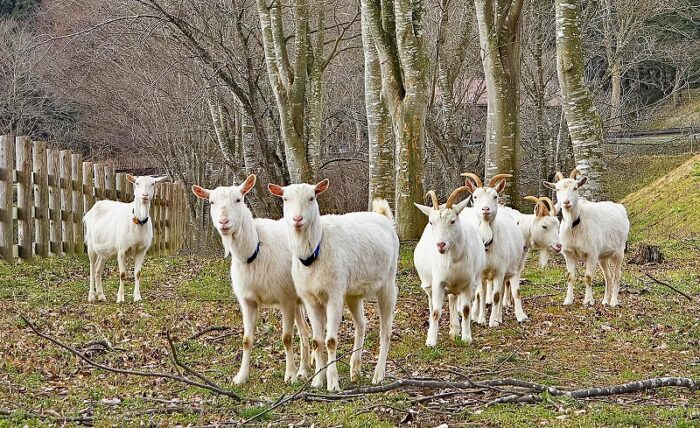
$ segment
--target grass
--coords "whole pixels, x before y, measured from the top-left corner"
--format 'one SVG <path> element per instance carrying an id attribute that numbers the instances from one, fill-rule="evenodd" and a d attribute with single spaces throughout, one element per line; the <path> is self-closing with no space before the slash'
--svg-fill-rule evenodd
<path id="1" fill-rule="evenodd" d="M 150 257 L 144 269 L 143 303 L 114 303 L 117 281 L 112 263 L 106 284 L 108 302 L 87 304 L 86 259 L 64 258 L 40 260 L 30 263 L 0 264 L 0 380 L 0 409 L 10 410 L 0 426 L 51 426 L 51 422 L 32 415 L 77 416 L 88 412 L 95 416 L 98 425 L 198 425 L 241 421 L 260 412 L 264 407 L 240 404 L 208 392 L 167 381 L 131 377 L 92 370 L 58 348 L 31 335 L 17 316 L 21 312 L 38 322 L 41 328 L 82 350 L 91 341 L 106 338 L 114 345 L 113 351 L 92 354 L 97 361 L 123 368 L 172 371 L 163 332 L 172 331 L 181 359 L 218 382 L 247 396 L 274 400 L 280 393 L 290 394 L 301 385 L 283 384 L 283 350 L 278 336 L 280 325 L 275 309 L 261 310 L 249 384 L 239 388 L 231 384 L 240 362 L 241 323 L 237 305 L 230 295 L 227 261 L 184 257 Z M 432 350 L 424 346 L 427 315 L 425 300 L 412 267 L 411 246 L 402 246 L 399 281 L 400 295 L 388 370 L 391 376 L 404 376 L 404 370 L 414 376 L 451 378 L 444 370 L 450 366 L 477 379 L 510 376 L 564 387 L 605 385 L 664 375 L 700 377 L 700 320 L 687 314 L 698 314 L 699 306 L 662 287 L 637 281 L 641 275 L 631 267 L 626 270 L 621 309 L 581 307 L 581 289 L 574 307 L 562 307 L 564 267 L 559 263 L 541 271 L 531 262 L 525 275 L 525 308 L 532 320 L 518 326 L 511 311 L 506 312 L 506 324 L 497 330 L 474 326 L 475 342 L 470 345 L 449 340 L 444 318 L 438 346 Z M 344 403 L 293 403 L 282 410 L 270 412 L 259 424 L 371 427 L 397 425 L 411 408 L 415 423 L 432 426 L 445 422 L 494 426 L 531 426 L 538 423 L 556 426 L 698 426 L 699 395 L 677 389 L 634 395 L 616 400 L 572 402 L 551 398 L 540 405 L 503 405 L 487 408 L 446 400 L 443 406 L 411 404 L 412 392 L 402 391 Z M 375 305 L 367 304 L 369 331 L 363 366 L 367 385 L 377 350 Z M 697 296 L 697 273 L 680 268 L 656 273 Z M 167 405 L 194 408 L 195 412 L 143 415 L 137 412 Z M 349 351 L 352 326 L 346 316 L 341 329 L 341 352 Z M 210 325 L 230 326 L 231 332 L 214 332 L 191 341 L 186 338 Z M 340 365 L 342 388 L 350 388 L 346 363 Z M 602 291 L 599 277 L 595 296 L 600 299 Z"/>

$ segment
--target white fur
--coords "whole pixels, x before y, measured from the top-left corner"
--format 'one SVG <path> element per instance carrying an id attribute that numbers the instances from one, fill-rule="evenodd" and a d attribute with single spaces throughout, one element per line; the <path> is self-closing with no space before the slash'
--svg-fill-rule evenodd
<path id="1" fill-rule="evenodd" d="M 578 188 L 587 181 L 586 176 L 578 179 L 568 178 L 560 180 L 555 184 L 544 182 L 547 187 L 557 191 L 557 204 L 561 205 L 563 218 L 559 230 L 559 235 L 568 272 L 567 285 L 567 294 L 564 304 L 569 306 L 574 300 L 573 288 L 576 278 L 576 267 L 579 260 L 585 260 L 585 277 L 586 289 L 584 304 L 594 305 L 592 289 L 593 278 L 598 262 L 605 277 L 605 289 L 603 305 L 618 306 L 618 297 L 625 246 L 630 227 L 626 211 L 623 205 L 609 201 L 599 202 L 588 201 L 578 196 Z M 580 223 L 572 229 L 573 222 L 580 218 Z"/>
<path id="2" fill-rule="evenodd" d="M 141 301 L 140 286 L 140 274 L 145 255 L 152 243 L 153 235 L 153 225 L 150 218 L 144 225 L 134 224 L 134 218 L 143 219 L 149 217 L 150 204 L 154 195 L 155 183 L 168 177 L 155 178 L 148 176 L 135 177 L 128 176 L 129 181 L 134 184 L 134 202 L 126 203 L 108 200 L 99 201 L 84 215 L 83 220 L 85 231 L 85 241 L 90 262 L 90 270 L 89 301 L 99 300 L 104 301 L 105 297 L 102 284 L 102 272 L 106 262 L 116 256 L 118 261 L 120 276 L 119 289 L 117 295 L 117 303 L 122 303 L 124 299 L 124 280 L 126 276 L 126 256 L 134 256 L 134 277 L 135 286 L 133 296 L 135 302 Z"/>
<path id="3" fill-rule="evenodd" d="M 561 250 L 561 245 L 558 234 L 559 228 L 559 219 L 554 215 L 549 215 L 525 214 L 510 207 L 502 206 L 498 210 L 508 215 L 516 222 L 523 236 L 527 250 L 534 249 L 538 250 L 540 254 L 540 267 L 544 267 L 547 263 L 551 254 L 558 254 Z"/>
<path id="4" fill-rule="evenodd" d="M 295 382 L 298 377 L 306 377 L 309 369 L 309 327 L 306 321 L 301 302 L 296 293 L 291 275 L 291 253 L 287 244 L 287 231 L 283 220 L 255 219 L 243 200 L 248 180 L 241 186 L 219 187 L 213 190 L 193 189 L 197 197 L 208 196 L 212 221 L 220 235 L 227 254 L 231 254 L 231 266 L 230 270 L 232 289 L 241 308 L 244 332 L 243 339 L 243 355 L 239 371 L 233 380 L 235 384 L 242 384 L 248 381 L 249 375 L 250 357 L 255 338 L 255 328 L 259 306 L 277 306 L 282 312 L 282 342 L 285 349 L 286 362 L 284 382 Z M 296 371 L 293 354 L 293 328 L 295 322 L 301 338 L 299 372 Z M 246 262 L 255 252 L 258 243 L 260 243 L 259 251 L 256 257 L 251 263 Z M 250 187 L 254 184 L 254 176 L 250 176 Z"/>
<path id="5" fill-rule="evenodd" d="M 500 190 L 489 187 L 476 188 L 473 192 L 473 207 L 462 211 L 460 218 L 469 221 L 477 228 L 484 244 L 493 239 L 486 251 L 486 260 L 482 278 L 482 283 L 475 299 L 471 314 L 478 323 L 485 323 L 486 301 L 486 296 L 493 295 L 493 302 L 489 322 L 489 326 L 493 327 L 502 322 L 502 315 L 503 297 L 506 283 L 510 283 L 511 293 L 515 303 L 515 316 L 520 323 L 528 319 L 523 309 L 520 293 L 520 278 L 525 262 L 525 243 L 523 235 L 515 221 L 509 215 L 497 215 L 499 211 L 498 192 L 503 188 L 499 186 Z M 488 281 L 493 281 L 493 293 L 488 293 L 487 286 Z"/>
<path id="6" fill-rule="evenodd" d="M 325 340 L 329 365 L 325 371 L 327 390 L 334 391 L 340 390 L 338 373 L 335 361 L 338 341 L 338 330 L 342 315 L 344 302 L 348 305 L 355 325 L 355 339 L 350 364 L 350 376 L 353 381 L 361 372 L 361 358 L 366 325 L 362 301 L 367 298 L 377 298 L 380 321 L 380 351 L 372 382 L 376 384 L 383 380 L 391 336 L 393 317 L 397 295 L 395 280 L 399 247 L 399 240 L 389 218 L 376 212 L 360 212 L 341 215 L 320 215 L 316 195 L 325 191 L 329 182 L 323 181 L 315 186 L 307 184 L 295 184 L 282 188 L 278 186 L 268 186 L 271 192 L 284 199 L 284 217 L 288 225 L 289 242 L 292 253 L 292 275 L 297 290 L 307 310 L 312 328 L 314 344 L 313 349 L 317 374 L 312 386 L 322 387 L 324 374 L 322 368 L 326 365 L 321 348 Z M 300 262 L 313 254 L 320 241 L 319 257 L 309 266 L 305 266 Z M 384 213 L 390 212 L 385 201 L 374 201 L 372 210 Z"/>
<path id="7" fill-rule="evenodd" d="M 480 284 L 485 261 L 484 247 L 480 236 L 472 223 L 457 216 L 466 205 L 466 201 L 451 208 L 442 208 L 438 210 L 426 206 L 415 204 L 419 209 L 429 217 L 429 223 L 425 228 L 414 252 L 414 263 L 421 281 L 421 286 L 428 297 L 429 311 L 429 327 L 426 342 L 426 346 L 435 346 L 437 342 L 439 322 L 445 293 L 449 295 L 451 313 L 455 311 L 462 315 L 461 326 L 461 339 L 469 343 L 472 342 L 470 306 L 478 284 Z M 459 328 L 458 316 L 450 318 L 450 335 L 453 339 L 457 336 Z M 445 244 L 440 250 L 437 244 Z"/>

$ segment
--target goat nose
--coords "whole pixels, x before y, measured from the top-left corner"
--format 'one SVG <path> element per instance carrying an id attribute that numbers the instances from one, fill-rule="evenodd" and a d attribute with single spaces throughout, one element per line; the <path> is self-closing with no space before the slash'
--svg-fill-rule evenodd
<path id="1" fill-rule="evenodd" d="M 226 218 L 221 218 L 218 220 L 219 224 L 223 225 L 227 224 L 229 220 Z"/>
<path id="2" fill-rule="evenodd" d="M 488 207 L 482 207 L 482 211 L 486 212 L 490 211 L 490 208 Z"/>
<path id="3" fill-rule="evenodd" d="M 437 245 L 438 249 L 444 249 L 446 245 L 446 243 L 444 242 L 439 242 L 435 245 Z"/>
<path id="4" fill-rule="evenodd" d="M 568 200 L 563 201 L 563 204 L 566 205 L 570 205 L 571 203 L 571 201 L 567 199 Z"/>
<path id="5" fill-rule="evenodd" d="M 303 217 L 301 216 L 294 216 L 293 219 L 295 222 L 299 222 L 303 220 Z"/>

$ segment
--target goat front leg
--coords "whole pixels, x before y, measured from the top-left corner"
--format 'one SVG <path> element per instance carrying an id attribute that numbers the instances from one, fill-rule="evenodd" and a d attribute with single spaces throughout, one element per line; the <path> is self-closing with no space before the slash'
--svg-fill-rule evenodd
<path id="1" fill-rule="evenodd" d="M 258 309 L 257 304 L 258 303 L 240 299 L 241 312 L 243 323 L 243 338 L 242 343 L 243 351 L 240 369 L 238 373 L 233 380 L 234 384 L 239 385 L 246 383 L 249 377 L 250 358 L 255 338 L 255 327 Z"/>
<path id="2" fill-rule="evenodd" d="M 602 303 L 605 306 L 609 305 L 614 281 L 614 277 L 613 270 L 610 265 L 611 258 L 605 258 L 599 260 L 599 264 L 604 276 L 605 286 L 604 295 Z"/>
<path id="3" fill-rule="evenodd" d="M 352 297 L 347 299 L 347 303 L 355 326 L 355 338 L 350 361 L 350 378 L 352 382 L 356 381 L 361 374 L 361 361 L 366 330 L 366 325 L 367 323 L 364 314 L 363 300 L 360 298 Z"/>
<path id="4" fill-rule="evenodd" d="M 328 364 L 326 376 L 327 391 L 340 391 L 339 378 L 336 361 L 338 341 L 338 330 L 342 320 L 343 304 L 343 299 L 340 297 L 330 297 L 327 303 L 326 310 L 326 337 L 325 339 L 327 352 Z"/>
<path id="5" fill-rule="evenodd" d="M 584 305 L 594 306 L 593 289 L 593 281 L 596 270 L 598 257 L 588 255 L 585 262 L 585 282 L 586 288 L 584 300 Z"/>
<path id="6" fill-rule="evenodd" d="M 134 290 L 133 295 L 134 302 L 138 302 L 142 300 L 140 290 L 141 269 L 145 259 L 146 249 L 142 252 L 136 254 L 134 264 L 134 270 L 135 286 Z"/>
<path id="7" fill-rule="evenodd" d="M 471 302 L 473 298 L 474 290 L 476 282 L 467 285 L 466 289 L 462 292 L 457 300 L 459 304 L 461 315 L 462 313 L 461 328 L 461 340 L 467 343 L 472 343 L 471 324 Z"/>
<path id="8" fill-rule="evenodd" d="M 450 326 L 449 333 L 451 339 L 456 340 L 458 336 L 460 324 L 458 308 L 459 296 L 454 294 L 449 294 L 448 297 L 449 319 Z"/>
<path id="9" fill-rule="evenodd" d="M 500 276 L 494 276 L 493 283 L 493 300 L 489 322 L 489 327 L 497 327 L 502 321 L 502 306 L 503 284 L 503 277 L 499 275 Z"/>
<path id="10" fill-rule="evenodd" d="M 563 305 L 569 305 L 573 304 L 574 300 L 574 285 L 576 280 L 577 270 L 577 261 L 575 257 L 566 253 L 563 254 L 565 259 L 567 270 L 567 294 Z"/>
<path id="11" fill-rule="evenodd" d="M 426 346 L 435 347 L 437 343 L 439 325 L 439 321 L 442 314 L 444 298 L 444 289 L 442 285 L 435 280 L 431 287 L 432 291 L 432 310 L 430 317 L 428 335 L 426 342 Z"/>
<path id="12" fill-rule="evenodd" d="M 117 303 L 123 303 L 125 299 L 124 298 L 124 284 L 126 277 L 126 253 L 121 251 L 117 253 L 117 258 L 119 270 L 119 286 L 117 296 Z"/>
<path id="13" fill-rule="evenodd" d="M 318 305 L 313 298 L 309 301 L 305 301 L 305 307 L 308 313 L 312 331 L 312 339 L 311 344 L 312 352 L 315 362 L 315 372 L 311 383 L 312 387 L 318 388 L 322 387 L 325 381 L 326 372 L 324 355 L 321 348 L 323 343 L 323 338 L 325 334 L 325 326 L 326 316 L 325 307 Z"/>
<path id="14" fill-rule="evenodd" d="M 285 368 L 284 381 L 287 382 L 292 383 L 296 382 L 297 378 L 296 368 L 294 363 L 293 344 L 293 340 L 295 309 L 296 303 L 281 306 L 282 318 L 282 340 L 285 351 Z"/>
<path id="15" fill-rule="evenodd" d="M 299 370 L 297 374 L 297 378 L 305 379 L 308 376 L 311 369 L 310 364 L 310 353 L 309 340 L 311 335 L 309 326 L 306 320 L 305 314 L 302 303 L 298 301 L 296 305 L 295 314 L 295 321 L 300 338 L 300 363 Z"/>
<path id="16" fill-rule="evenodd" d="M 509 279 L 510 289 L 505 293 L 511 292 L 508 294 L 512 295 L 513 300 L 514 304 L 514 311 L 518 322 L 524 322 L 528 320 L 528 317 L 525 313 L 522 306 L 522 299 L 520 291 L 520 275 L 515 275 Z"/>
<path id="17" fill-rule="evenodd" d="M 475 302 L 477 306 L 476 311 L 476 316 L 475 321 L 479 324 L 483 325 L 486 324 L 486 299 L 487 283 L 486 279 L 481 279 L 479 286 L 479 294 Z"/>
<path id="18" fill-rule="evenodd" d="M 618 306 L 619 302 L 618 298 L 619 290 L 621 283 L 622 266 L 624 261 L 624 252 L 620 252 L 612 257 L 612 264 L 611 268 L 613 280 L 611 295 L 610 300 L 610 306 L 614 307 Z"/>
<path id="19" fill-rule="evenodd" d="M 103 288 L 102 279 L 103 270 L 106 262 L 105 258 L 97 254 L 95 266 L 95 284 L 98 301 L 105 301 L 106 299 Z"/>

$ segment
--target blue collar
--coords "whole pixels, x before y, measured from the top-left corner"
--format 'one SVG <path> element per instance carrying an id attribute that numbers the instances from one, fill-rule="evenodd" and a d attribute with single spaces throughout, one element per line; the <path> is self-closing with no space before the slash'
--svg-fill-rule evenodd
<path id="1" fill-rule="evenodd" d="M 573 229 L 580 224 L 581 220 L 580 216 L 572 223 L 571 228 Z"/>
<path id="2" fill-rule="evenodd" d="M 133 209 L 132 210 L 132 214 L 133 216 L 132 220 L 134 224 L 141 226 L 145 225 L 148 221 L 149 219 L 148 215 L 145 219 L 142 220 L 137 217 L 136 216 Z"/>
<path id="3" fill-rule="evenodd" d="M 489 241 L 484 243 L 485 251 L 488 252 L 489 248 L 489 247 L 493 242 L 493 236 Z"/>
<path id="4" fill-rule="evenodd" d="M 318 258 L 320 250 L 320 245 L 321 243 L 320 240 L 316 248 L 312 254 L 312 255 L 305 259 L 299 258 L 300 262 L 305 266 L 308 267 Z"/>
<path id="5" fill-rule="evenodd" d="M 254 252 L 250 257 L 248 257 L 246 261 L 248 265 L 249 264 L 252 263 L 257 257 L 259 253 L 260 249 L 260 243 L 259 241 Z"/>

